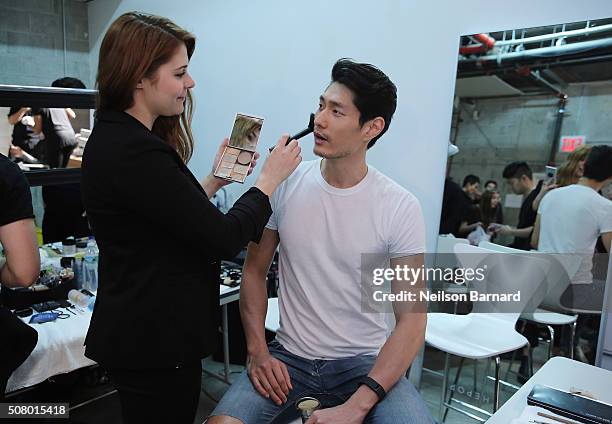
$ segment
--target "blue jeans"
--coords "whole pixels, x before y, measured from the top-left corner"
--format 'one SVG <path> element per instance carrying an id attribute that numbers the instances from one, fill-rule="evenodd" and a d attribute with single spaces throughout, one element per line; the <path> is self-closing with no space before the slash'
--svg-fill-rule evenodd
<path id="1" fill-rule="evenodd" d="M 210 416 L 224 415 L 233 417 L 247 424 L 272 423 L 287 423 L 299 416 L 295 407 L 295 401 L 304 396 L 313 396 L 320 400 L 324 409 L 344 403 L 358 388 L 357 382 L 360 377 L 367 375 L 372 368 L 376 359 L 374 355 L 364 355 L 335 360 L 307 360 L 289 352 L 275 340 L 268 345 L 271 354 L 287 366 L 293 388 L 289 393 L 287 402 L 280 406 L 260 395 L 253 386 L 246 372 L 242 373 L 225 394 Z M 377 404 L 366 417 L 364 423 L 420 424 L 435 423 L 426 405 L 412 384 L 405 378 L 401 378 L 389 392 L 383 401 Z"/>

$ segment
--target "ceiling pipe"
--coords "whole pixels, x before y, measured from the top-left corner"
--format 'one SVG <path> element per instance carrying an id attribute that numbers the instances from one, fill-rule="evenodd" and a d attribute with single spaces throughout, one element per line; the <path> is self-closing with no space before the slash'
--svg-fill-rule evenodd
<path id="1" fill-rule="evenodd" d="M 483 53 L 490 50 L 495 46 L 496 40 L 492 37 L 487 34 L 476 34 L 472 36 L 482 44 L 477 44 L 464 46 L 460 47 L 459 52 L 460 54 L 467 55 L 479 53 Z"/>
<path id="2" fill-rule="evenodd" d="M 550 47 L 532 49 L 500 54 L 495 54 L 473 58 L 459 59 L 461 63 L 494 62 L 500 63 L 505 60 L 552 56 L 569 55 L 569 54 L 580 53 L 584 51 L 603 48 L 612 47 L 612 38 L 595 40 Z"/>
<path id="3" fill-rule="evenodd" d="M 520 38 L 508 40 L 496 41 L 496 47 L 520 44 L 527 44 L 540 42 L 565 37 L 573 37 L 585 35 L 589 35 L 602 32 L 612 31 L 612 24 L 603 25 L 589 28 L 559 32 L 524 38 Z"/>

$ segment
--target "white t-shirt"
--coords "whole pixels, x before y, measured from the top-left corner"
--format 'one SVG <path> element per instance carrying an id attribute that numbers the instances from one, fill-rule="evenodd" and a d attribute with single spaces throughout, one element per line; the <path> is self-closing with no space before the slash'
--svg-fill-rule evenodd
<path id="1" fill-rule="evenodd" d="M 361 253 L 390 254 L 390 257 L 401 257 L 425 252 L 425 226 L 419 202 L 411 193 L 375 169 L 369 166 L 365 179 L 349 189 L 334 188 L 325 181 L 320 172 L 321 159 L 302 163 L 297 169 L 274 193 L 271 200 L 273 212 L 267 227 L 279 232 L 280 241 L 279 264 L 280 279 L 279 296 L 280 328 L 277 333 L 277 339 L 289 352 L 308 359 L 338 359 L 364 354 L 377 354 L 387 338 L 387 327 L 383 313 L 363 313 L 361 307 Z"/>
<path id="2" fill-rule="evenodd" d="M 539 251 L 550 253 L 574 253 L 583 255 L 583 259 L 572 281 L 575 284 L 592 283 L 592 258 L 598 237 L 603 233 L 612 231 L 612 202 L 600 195 L 593 189 L 579 184 L 575 184 L 553 190 L 545 195 L 539 206 L 538 212 L 540 216 L 540 232 L 538 246 Z"/>

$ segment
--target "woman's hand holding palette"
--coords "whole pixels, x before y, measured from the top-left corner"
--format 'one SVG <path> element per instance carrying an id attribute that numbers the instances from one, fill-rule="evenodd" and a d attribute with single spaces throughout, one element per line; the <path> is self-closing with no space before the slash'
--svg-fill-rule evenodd
<path id="1" fill-rule="evenodd" d="M 256 117 L 237 113 L 230 138 L 229 144 L 225 149 L 214 173 L 216 177 L 238 182 L 243 183 L 246 178 L 255 154 L 256 148 L 263 123 L 263 118 Z"/>

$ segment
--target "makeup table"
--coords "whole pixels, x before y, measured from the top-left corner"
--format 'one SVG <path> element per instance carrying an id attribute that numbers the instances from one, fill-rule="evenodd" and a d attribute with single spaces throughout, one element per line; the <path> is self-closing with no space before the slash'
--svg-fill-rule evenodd
<path id="1" fill-rule="evenodd" d="M 91 318 L 91 313 L 87 311 L 75 311 L 76 315 L 70 314 L 70 318 L 42 324 L 28 324 L 38 331 L 38 342 L 34 350 L 26 360 L 12 375 L 7 384 L 7 393 L 15 392 L 38 384 L 53 376 L 67 373 L 78 369 L 96 365 L 95 362 L 84 356 L 85 349 L 84 342 Z M 224 372 L 222 376 L 211 374 L 229 384 L 229 343 L 227 317 L 227 305 L 232 302 L 238 300 L 240 286 L 230 287 L 220 284 L 220 304 L 222 308 L 222 324 L 224 363 Z M 21 319 L 27 323 L 30 318 Z"/>
<path id="2" fill-rule="evenodd" d="M 612 404 L 612 372 L 577 361 L 562 357 L 553 357 L 548 361 L 490 418 L 485 423 L 490 424 L 508 424 L 520 416 L 523 410 L 527 405 L 527 397 L 535 384 L 539 384 L 555 388 L 564 391 L 569 391 L 571 387 L 590 392 L 600 401 Z"/>

